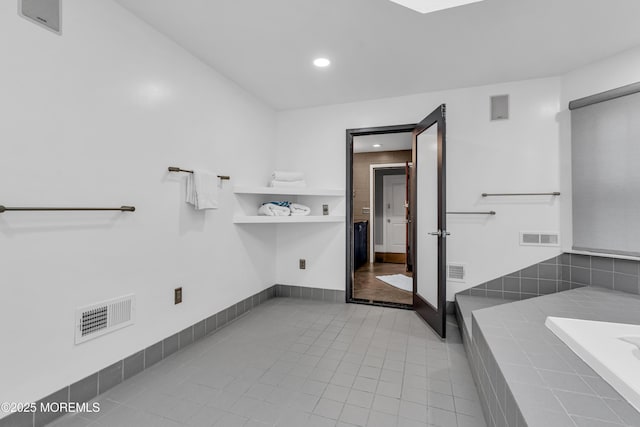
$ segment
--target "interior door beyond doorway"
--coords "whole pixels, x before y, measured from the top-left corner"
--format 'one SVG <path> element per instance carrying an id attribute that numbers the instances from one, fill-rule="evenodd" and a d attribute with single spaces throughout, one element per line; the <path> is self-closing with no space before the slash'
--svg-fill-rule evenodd
<path id="1" fill-rule="evenodd" d="M 383 178 L 384 234 L 384 252 L 389 253 L 405 253 L 406 247 L 406 221 L 405 217 L 406 185 L 404 175 L 385 175 Z"/>

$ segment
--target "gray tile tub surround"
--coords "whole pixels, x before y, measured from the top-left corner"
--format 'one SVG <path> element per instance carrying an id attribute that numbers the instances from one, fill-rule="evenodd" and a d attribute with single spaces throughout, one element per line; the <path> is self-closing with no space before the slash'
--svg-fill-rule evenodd
<path id="1" fill-rule="evenodd" d="M 499 298 L 510 300 L 522 300 L 542 295 L 546 295 L 568 289 L 561 286 L 561 272 L 560 255 L 552 258 L 479 285 L 458 293 L 461 295 L 480 296 L 484 297 Z"/>
<path id="2" fill-rule="evenodd" d="M 565 253 L 560 256 L 561 276 L 561 286 L 563 289 L 574 288 L 582 286 L 597 286 L 635 294 L 640 294 L 640 261 L 617 258 L 604 257 L 579 254 Z"/>
<path id="3" fill-rule="evenodd" d="M 470 361 L 489 426 L 571 426 L 640 426 L 640 414 L 560 340 L 543 325 L 547 316 L 567 317 L 600 321 L 640 324 L 640 297 L 598 287 L 582 287 L 577 289 L 475 311 L 472 315 L 473 338 L 471 344 Z"/>

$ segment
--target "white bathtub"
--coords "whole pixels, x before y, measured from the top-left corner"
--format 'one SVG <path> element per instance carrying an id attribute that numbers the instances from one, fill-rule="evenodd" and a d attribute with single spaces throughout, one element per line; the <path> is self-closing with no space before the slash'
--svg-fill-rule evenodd
<path id="1" fill-rule="evenodd" d="M 640 325 L 635 325 L 593 321 L 565 318 L 547 317 L 545 325 L 577 354 L 584 361 L 634 407 L 640 411 L 640 351 L 637 346 L 620 339 L 630 337 L 640 339 Z"/>

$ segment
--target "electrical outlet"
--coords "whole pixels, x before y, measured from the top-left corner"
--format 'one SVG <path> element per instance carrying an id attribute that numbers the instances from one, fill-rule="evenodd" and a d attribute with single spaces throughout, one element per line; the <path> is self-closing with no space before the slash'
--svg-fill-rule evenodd
<path id="1" fill-rule="evenodd" d="M 174 289 L 174 304 L 180 304 L 182 301 L 182 287 L 180 287 Z"/>
<path id="2" fill-rule="evenodd" d="M 323 207 L 323 215 L 329 215 L 329 208 L 328 204 L 324 204 L 322 205 Z"/>
<path id="3" fill-rule="evenodd" d="M 299 262 L 299 269 L 306 269 L 306 260 L 304 259 L 300 259 Z"/>

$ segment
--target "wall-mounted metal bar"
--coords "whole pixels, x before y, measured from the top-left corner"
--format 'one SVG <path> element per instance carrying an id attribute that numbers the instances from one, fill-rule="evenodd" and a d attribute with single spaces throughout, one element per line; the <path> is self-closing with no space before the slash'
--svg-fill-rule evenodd
<path id="1" fill-rule="evenodd" d="M 118 208 L 102 208 L 80 207 L 7 207 L 0 204 L 0 213 L 11 211 L 111 211 L 134 212 L 136 207 L 132 206 L 122 206 Z"/>
<path id="2" fill-rule="evenodd" d="M 465 212 L 462 211 L 458 212 L 447 212 L 447 214 L 458 215 L 496 215 L 496 211 L 471 211 Z"/>
<path id="3" fill-rule="evenodd" d="M 178 172 L 193 173 L 193 170 L 187 170 L 176 167 L 168 167 L 168 171 L 171 172 Z M 230 180 L 230 176 L 221 175 L 217 175 L 218 178 L 222 180 Z"/>
<path id="4" fill-rule="evenodd" d="M 560 196 L 561 192 L 551 192 L 547 193 L 482 193 L 482 197 L 499 196 Z"/>

